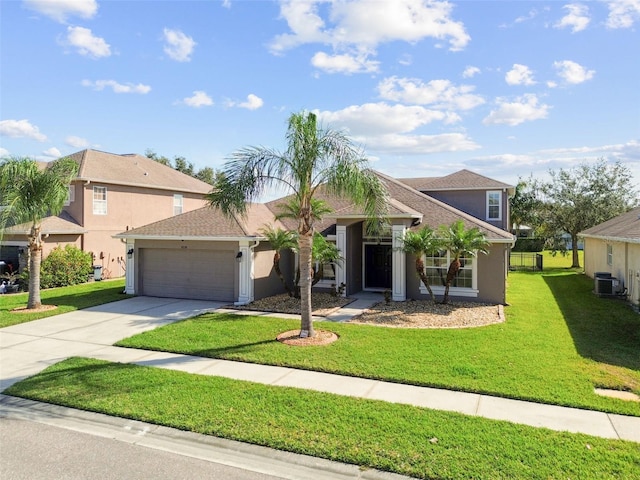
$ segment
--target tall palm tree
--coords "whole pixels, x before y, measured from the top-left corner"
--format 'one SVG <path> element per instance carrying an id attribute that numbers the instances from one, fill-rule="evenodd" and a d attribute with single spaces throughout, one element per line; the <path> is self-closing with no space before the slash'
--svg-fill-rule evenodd
<path id="1" fill-rule="evenodd" d="M 400 248 L 406 253 L 411 254 L 415 256 L 415 266 L 416 272 L 428 291 L 432 301 L 435 302 L 435 297 L 425 272 L 425 268 L 423 256 L 439 249 L 440 242 L 436 236 L 434 230 L 426 225 L 416 231 L 407 230 L 402 238 L 400 239 L 402 244 Z"/>
<path id="2" fill-rule="evenodd" d="M 458 273 L 461 267 L 461 257 L 475 257 L 479 253 L 488 254 L 488 250 L 490 243 L 481 231 L 477 227 L 466 229 L 462 220 L 458 220 L 449 226 L 441 226 L 439 234 L 444 248 L 449 251 L 452 256 L 451 262 L 449 266 L 445 282 L 445 291 L 443 301 L 444 305 L 449 302 L 449 291 L 451 283 Z"/>
<path id="3" fill-rule="evenodd" d="M 296 232 L 285 230 L 279 227 L 275 229 L 272 225 L 268 225 L 259 230 L 260 232 L 267 240 L 275 251 L 273 261 L 273 268 L 290 297 L 294 296 L 294 292 L 288 284 L 280 268 L 281 250 L 292 250 L 296 249 L 298 244 Z"/>
<path id="4" fill-rule="evenodd" d="M 297 215 L 301 277 L 301 337 L 315 336 L 311 313 L 311 287 L 312 241 L 315 219 L 312 213 L 312 199 L 321 185 L 328 194 L 346 197 L 364 207 L 364 211 L 369 219 L 367 223 L 370 228 L 376 225 L 375 220 L 386 212 L 387 198 L 386 189 L 380 179 L 368 166 L 368 162 L 343 133 L 330 129 L 324 129 L 318 125 L 316 115 L 309 112 L 293 113 L 289 118 L 286 138 L 288 147 L 284 152 L 262 147 L 246 147 L 233 153 L 223 167 L 223 174 L 208 197 L 210 205 L 218 207 L 226 215 L 246 212 L 246 201 L 257 201 L 267 189 L 274 186 L 287 187 L 294 196 L 298 206 Z"/>
<path id="5" fill-rule="evenodd" d="M 43 245 L 41 228 L 43 218 L 49 215 L 56 215 L 60 213 L 69 193 L 68 186 L 77 173 L 78 165 L 74 160 L 67 158 L 57 160 L 42 169 L 36 161 L 28 158 L 6 158 L 0 162 L 0 196 L 3 209 L 0 215 L 0 238 L 6 224 L 18 224 L 28 222 L 32 225 L 28 234 L 29 266 L 29 292 L 27 308 L 32 309 L 41 307 L 40 286 L 40 269 Z"/>

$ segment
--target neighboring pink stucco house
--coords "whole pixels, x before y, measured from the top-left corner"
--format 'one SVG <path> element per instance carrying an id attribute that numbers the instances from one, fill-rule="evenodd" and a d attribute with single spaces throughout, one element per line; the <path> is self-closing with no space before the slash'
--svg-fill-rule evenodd
<path id="1" fill-rule="evenodd" d="M 206 206 L 204 195 L 212 189 L 210 185 L 143 156 L 135 154 L 115 154 L 94 150 L 84 150 L 68 156 L 77 161 L 79 168 L 78 174 L 69 187 L 69 199 L 61 215 L 44 218 L 42 231 L 45 236 L 44 257 L 57 246 L 72 244 L 94 254 L 94 264 L 103 266 L 105 276 L 118 277 L 125 275 L 126 246 L 121 240 L 113 238 L 115 234 Z M 27 243 L 26 235 L 31 225 L 23 224 L 7 228 L 0 244 L 0 259 L 13 264 L 25 264 L 24 253 Z"/>

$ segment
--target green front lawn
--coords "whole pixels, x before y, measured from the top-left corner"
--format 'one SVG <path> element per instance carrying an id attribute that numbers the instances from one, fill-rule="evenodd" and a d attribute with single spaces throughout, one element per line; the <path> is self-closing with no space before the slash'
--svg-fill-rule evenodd
<path id="1" fill-rule="evenodd" d="M 52 366 L 40 374 L 10 387 L 5 393 L 236 440 L 358 465 L 428 479 L 568 479 L 640 479 L 639 444 L 566 433 L 408 406 L 282 387 L 274 387 L 216 377 L 209 377 L 162 369 L 74 358 Z"/>
<path id="2" fill-rule="evenodd" d="M 27 306 L 28 293 L 4 295 L 0 296 L 0 328 L 81 309 L 128 298 L 130 296 L 122 294 L 124 287 L 124 278 L 110 281 L 93 282 L 71 286 L 41 290 L 41 297 L 42 303 L 48 305 L 57 305 L 57 309 L 33 313 L 21 313 L 11 312 L 17 308 Z"/>
<path id="3" fill-rule="evenodd" d="M 576 407 L 640 416 L 640 402 L 630 402 L 598 396 L 593 392 L 595 386 L 640 392 L 640 317 L 621 301 L 597 298 L 592 293 L 592 281 L 583 275 L 566 269 L 539 273 L 511 273 L 509 277 L 509 306 L 505 307 L 506 323 L 481 328 L 432 330 L 387 328 L 383 327 L 317 322 L 316 328 L 335 331 L 341 338 L 331 345 L 319 347 L 290 347 L 274 340 L 279 333 L 299 327 L 300 321 L 210 313 L 122 340 L 118 345 L 256 363 L 270 364 L 406 383 L 439 387 Z"/>

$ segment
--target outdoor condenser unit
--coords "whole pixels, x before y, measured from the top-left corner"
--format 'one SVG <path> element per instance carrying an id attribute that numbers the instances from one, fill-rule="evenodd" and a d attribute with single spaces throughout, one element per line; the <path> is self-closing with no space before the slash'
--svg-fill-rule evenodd
<path id="1" fill-rule="evenodd" d="M 617 292 L 619 285 L 619 281 L 614 277 L 595 277 L 595 293 L 598 295 L 613 295 Z"/>

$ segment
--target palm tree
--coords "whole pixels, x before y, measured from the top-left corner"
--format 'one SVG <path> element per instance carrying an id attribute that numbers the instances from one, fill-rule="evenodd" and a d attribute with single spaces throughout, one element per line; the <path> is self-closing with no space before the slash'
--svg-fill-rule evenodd
<path id="1" fill-rule="evenodd" d="M 400 240 L 402 244 L 401 248 L 404 252 L 415 256 L 415 266 L 416 272 L 428 291 L 432 301 L 435 302 L 435 297 L 426 275 L 423 256 L 431 252 L 438 250 L 440 243 L 436 237 L 434 231 L 427 224 L 420 229 L 416 231 L 407 230 L 404 235 Z"/>
<path id="2" fill-rule="evenodd" d="M 327 194 L 347 197 L 355 203 L 364 207 L 364 211 L 369 220 L 367 224 L 370 229 L 376 225 L 375 220 L 386 212 L 387 198 L 386 189 L 380 179 L 368 166 L 368 162 L 343 133 L 330 129 L 323 129 L 318 125 L 316 115 L 309 112 L 293 113 L 289 118 L 286 138 L 288 147 L 284 152 L 262 147 L 247 147 L 233 153 L 223 168 L 223 174 L 208 197 L 210 205 L 217 207 L 227 215 L 246 212 L 246 202 L 258 200 L 267 189 L 274 186 L 287 187 L 294 196 L 298 206 L 296 215 L 299 244 L 301 279 L 301 337 L 315 336 L 311 313 L 311 286 L 312 242 L 315 218 L 312 214 L 312 200 L 321 186 Z"/>
<path id="3" fill-rule="evenodd" d="M 294 296 L 293 290 L 289 286 L 280 268 L 281 250 L 293 250 L 297 248 L 297 236 L 295 232 L 285 230 L 279 227 L 275 229 L 271 224 L 260 229 L 260 232 L 270 243 L 275 252 L 273 260 L 273 268 L 283 285 L 289 296 Z"/>
<path id="4" fill-rule="evenodd" d="M 312 249 L 312 262 L 319 265 L 319 269 L 313 271 L 312 279 L 312 286 L 317 284 L 323 277 L 323 269 L 326 264 L 331 264 L 333 269 L 334 264 L 339 263 L 343 261 L 343 257 L 341 257 L 340 252 L 335 243 L 328 242 L 325 237 L 318 233 L 316 233 L 313 238 Z"/>
<path id="5" fill-rule="evenodd" d="M 56 215 L 60 213 L 69 193 L 68 186 L 77 173 L 78 165 L 74 160 L 67 158 L 57 160 L 42 169 L 36 161 L 28 158 L 6 158 L 0 162 L 0 196 L 3 209 L 0 215 L 0 236 L 8 223 L 17 224 L 29 222 L 32 226 L 28 235 L 29 265 L 29 292 L 27 308 L 32 309 L 41 307 L 40 286 L 40 269 L 43 245 L 41 227 L 42 219 L 49 215 Z"/>
<path id="6" fill-rule="evenodd" d="M 466 229 L 462 220 L 458 220 L 449 226 L 441 226 L 439 234 L 444 248 L 449 251 L 452 256 L 452 260 L 448 270 L 445 282 L 445 291 L 443 301 L 444 305 L 449 302 L 449 291 L 451 283 L 458 273 L 461 267 L 461 257 L 475 257 L 479 253 L 488 254 L 488 248 L 490 243 L 483 234 L 477 227 Z"/>

